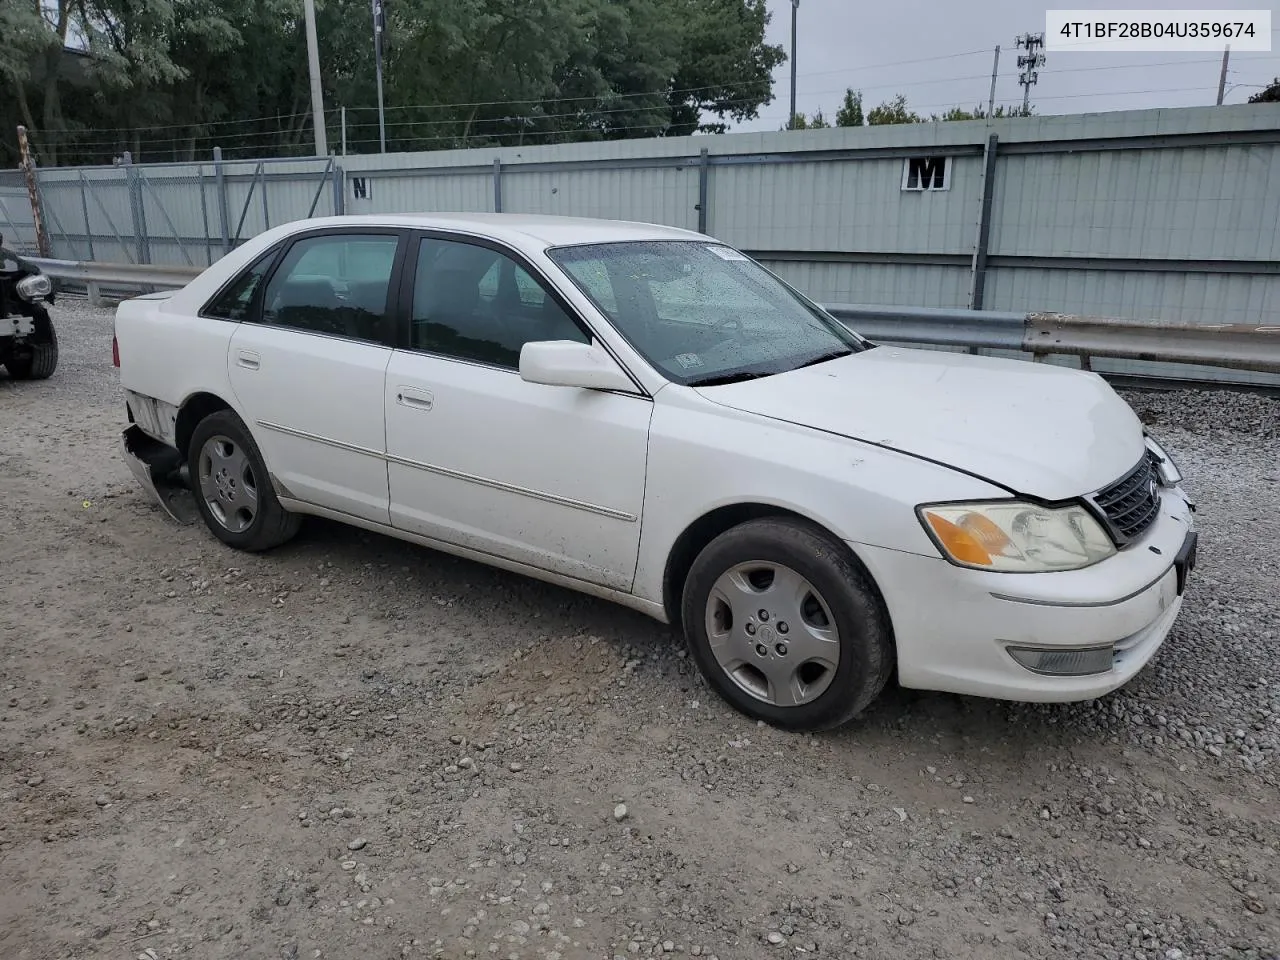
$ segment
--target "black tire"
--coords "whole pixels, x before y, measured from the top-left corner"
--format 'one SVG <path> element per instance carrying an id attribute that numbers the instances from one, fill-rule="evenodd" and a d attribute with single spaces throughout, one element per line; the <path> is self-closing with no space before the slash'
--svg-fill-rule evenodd
<path id="1" fill-rule="evenodd" d="M 847 550 L 816 526 L 782 517 L 748 521 L 723 533 L 704 548 L 696 558 L 686 579 L 682 600 L 683 628 L 690 652 L 706 680 L 730 704 L 744 714 L 783 729 L 805 731 L 832 729 L 853 719 L 875 700 L 888 682 L 895 667 L 895 652 L 888 612 L 869 575 Z M 808 581 L 826 605 L 839 635 L 838 662 L 821 694 L 799 705 L 779 706 L 746 692 L 717 660 L 708 631 L 708 608 L 716 582 L 736 565 L 756 562 L 783 566 Z M 756 652 L 761 634 L 748 637 L 746 623 L 726 626 L 730 646 L 741 642 L 745 651 Z M 746 676 L 755 668 L 747 653 Z M 763 631 L 763 626 L 753 623 L 751 628 Z"/>
<path id="2" fill-rule="evenodd" d="M 37 307 L 34 317 L 35 334 L 32 340 L 21 346 L 15 346 L 5 360 L 5 365 L 11 377 L 16 380 L 30 380 L 47 379 L 55 372 L 58 361 L 58 343 L 56 331 L 47 312 Z"/>
<path id="3" fill-rule="evenodd" d="M 241 419 L 232 410 L 222 410 L 211 414 L 200 421 L 193 432 L 187 454 L 190 482 L 198 509 L 207 526 L 223 542 L 236 549 L 252 552 L 265 551 L 281 545 L 295 536 L 301 525 L 301 516 L 285 510 L 280 504 L 273 490 L 265 463 L 253 438 Z M 230 528 L 216 515 L 202 489 L 202 461 L 206 443 L 220 437 L 226 439 L 243 451 L 249 472 L 248 477 L 256 492 L 256 508 L 244 529 L 236 530 Z"/>

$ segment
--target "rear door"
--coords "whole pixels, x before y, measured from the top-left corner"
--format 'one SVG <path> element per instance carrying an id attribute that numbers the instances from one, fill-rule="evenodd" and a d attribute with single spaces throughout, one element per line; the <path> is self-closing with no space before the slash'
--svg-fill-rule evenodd
<path id="1" fill-rule="evenodd" d="M 227 360 L 232 387 L 281 494 L 367 520 L 390 523 L 383 404 L 385 376 L 394 340 L 391 312 L 406 239 L 399 230 L 362 227 L 358 229 L 313 231 L 294 238 L 267 279 L 255 322 L 240 322 L 230 344 Z"/>

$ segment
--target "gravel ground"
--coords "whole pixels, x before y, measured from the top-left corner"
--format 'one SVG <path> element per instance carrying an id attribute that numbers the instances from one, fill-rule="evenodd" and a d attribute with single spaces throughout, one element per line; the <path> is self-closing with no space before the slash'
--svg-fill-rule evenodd
<path id="1" fill-rule="evenodd" d="M 50 382 L 0 384 L 0 957 L 8 958 L 139 957 L 519 958 L 533 960 L 646 956 L 929 958 L 1275 958 L 1280 948 L 1280 602 L 1280 449 L 1278 401 L 1223 393 L 1130 394 L 1131 401 L 1181 462 L 1200 506 L 1201 559 L 1182 618 L 1157 660 L 1123 691 L 1088 705 L 1030 706 L 891 689 L 864 719 L 832 735 L 796 737 L 757 725 L 732 712 L 700 682 L 680 646 L 660 625 L 606 603 L 330 523 L 310 522 L 297 541 L 264 557 L 233 553 L 199 527 L 178 527 L 145 501 L 115 451 L 123 412 L 110 355 L 110 312 L 68 302 L 57 309 L 64 361 Z"/>

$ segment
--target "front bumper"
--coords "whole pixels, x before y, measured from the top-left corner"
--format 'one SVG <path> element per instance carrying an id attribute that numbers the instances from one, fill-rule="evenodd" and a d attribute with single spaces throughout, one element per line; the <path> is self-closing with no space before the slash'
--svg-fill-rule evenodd
<path id="1" fill-rule="evenodd" d="M 20 314 L 6 317 L 0 317 L 0 337 L 25 337 L 33 335 L 35 331 L 34 318 Z"/>
<path id="2" fill-rule="evenodd" d="M 1149 662 L 1170 632 L 1181 608 L 1186 571 L 1194 565 L 1195 542 L 1191 507 L 1180 487 L 1164 489 L 1159 519 L 1141 539 L 1105 561 L 1083 570 L 1036 574 L 1003 574 L 960 568 L 944 560 L 858 544 L 850 544 L 866 564 L 885 597 L 897 641 L 899 680 L 902 686 L 1021 701 L 1056 702 L 1092 699 L 1122 687 Z M 1110 646 L 1101 669 L 1082 675 L 1067 676 L 1033 671 L 1014 659 L 1010 647 L 1060 652 Z"/>

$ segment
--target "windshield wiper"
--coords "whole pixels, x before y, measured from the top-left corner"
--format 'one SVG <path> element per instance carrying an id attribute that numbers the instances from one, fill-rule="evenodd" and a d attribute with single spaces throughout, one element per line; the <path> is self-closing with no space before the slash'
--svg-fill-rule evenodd
<path id="1" fill-rule="evenodd" d="M 811 366 L 850 355 L 855 351 L 847 348 L 843 348 L 819 356 L 800 364 L 795 369 Z"/>
<path id="2" fill-rule="evenodd" d="M 768 376 L 768 374 L 742 371 L 706 377 L 689 382 L 688 386 L 695 387 L 722 385 L 746 381 Z"/>

